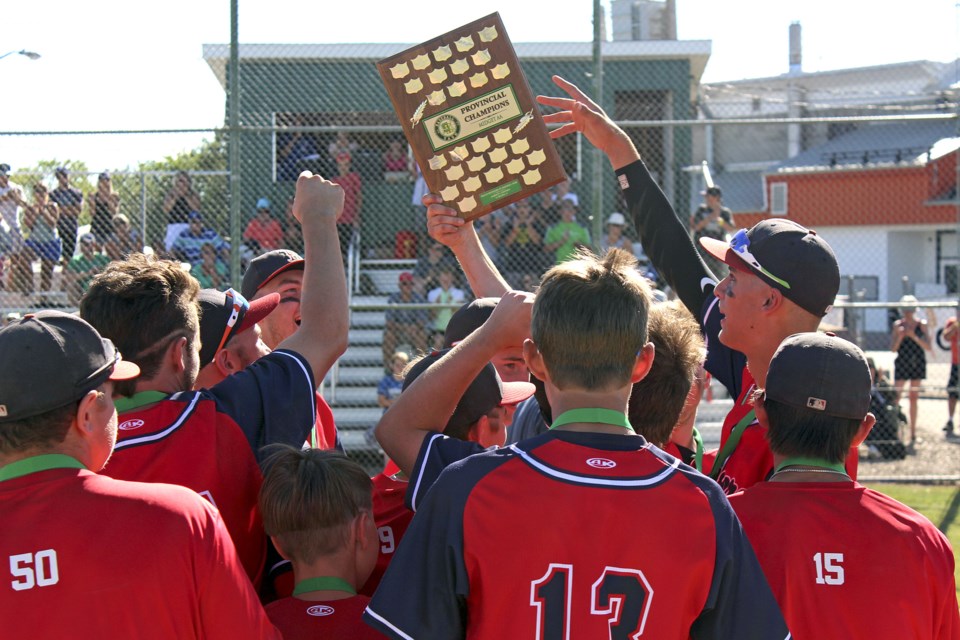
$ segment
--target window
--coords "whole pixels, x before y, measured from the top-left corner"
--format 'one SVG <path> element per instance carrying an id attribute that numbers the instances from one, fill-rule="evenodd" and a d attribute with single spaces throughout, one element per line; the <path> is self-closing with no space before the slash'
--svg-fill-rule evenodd
<path id="1" fill-rule="evenodd" d="M 787 183 L 780 182 L 770 183 L 770 209 L 771 215 L 782 216 L 786 216 L 788 212 L 788 197 Z"/>

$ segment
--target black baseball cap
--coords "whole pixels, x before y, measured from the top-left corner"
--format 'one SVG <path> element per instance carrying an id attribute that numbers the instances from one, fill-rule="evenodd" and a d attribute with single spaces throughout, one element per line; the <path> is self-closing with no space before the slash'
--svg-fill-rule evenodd
<path id="1" fill-rule="evenodd" d="M 709 195 L 718 197 L 722 197 L 722 192 L 721 188 L 717 186 L 712 186 L 714 187 L 709 187 L 703 191 L 701 191 L 701 195 Z"/>
<path id="2" fill-rule="evenodd" d="M 767 376 L 765 392 L 767 398 L 798 408 L 804 408 L 841 418 L 862 420 L 869 411 L 871 395 L 871 375 L 865 355 L 856 345 L 831 333 L 810 332 L 791 335 L 783 341 L 771 360 Z"/>
<path id="3" fill-rule="evenodd" d="M 495 296 L 476 299 L 460 307 L 451 317 L 447 325 L 444 336 L 443 348 L 449 348 L 461 341 L 485 323 L 490 316 L 499 301 Z"/>
<path id="4" fill-rule="evenodd" d="M 69 175 L 69 171 L 67 167 L 64 166 L 60 166 L 55 169 L 55 174 L 58 175 Z"/>
<path id="5" fill-rule="evenodd" d="M 817 317 L 823 317 L 832 307 L 839 289 L 840 275 L 836 257 L 831 247 L 815 232 L 792 221 L 780 219 L 768 219 L 758 223 L 748 230 L 741 229 L 727 242 L 706 237 L 700 237 L 700 243 L 708 253 L 730 266 L 751 271 L 771 286 L 780 290 L 786 298 Z"/>
<path id="6" fill-rule="evenodd" d="M 4 366 L 0 368 L 0 423 L 33 417 L 64 406 L 79 399 L 108 380 L 124 380 L 137 377 L 141 371 L 136 364 L 122 360 L 121 355 L 110 340 L 102 337 L 92 326 L 78 316 L 59 311 L 49 310 L 27 315 L 0 330 L 0 352 L 4 357 Z"/>
<path id="7" fill-rule="evenodd" d="M 272 312 L 279 304 L 280 294 L 274 293 L 251 302 L 233 289 L 222 292 L 212 289 L 202 289 L 199 295 L 200 313 L 200 366 L 203 367 L 212 362 L 218 351 L 222 349 L 231 338 L 249 329 Z"/>
<path id="8" fill-rule="evenodd" d="M 243 276 L 241 287 L 241 294 L 248 299 L 254 298 L 257 291 L 282 272 L 290 270 L 304 270 L 304 258 L 297 253 L 286 249 L 280 249 L 265 253 L 252 260 Z"/>
<path id="9" fill-rule="evenodd" d="M 4 175 L 5 176 L 9 174 L 11 170 L 11 168 L 9 164 L 4 163 L 0 163 L 0 175 Z"/>
<path id="10" fill-rule="evenodd" d="M 496 407 L 516 404 L 530 397 L 535 391 L 534 385 L 528 382 L 503 382 L 491 362 L 487 363 L 460 399 L 452 415 L 445 426 L 445 431 L 467 428 Z M 449 349 L 433 352 L 417 361 L 408 371 L 403 382 L 403 390 L 407 389 L 414 380 L 447 353 Z"/>

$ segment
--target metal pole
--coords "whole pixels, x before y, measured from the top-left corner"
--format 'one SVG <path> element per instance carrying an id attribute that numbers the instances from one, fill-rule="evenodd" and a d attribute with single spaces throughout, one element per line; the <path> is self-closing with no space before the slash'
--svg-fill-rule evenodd
<path id="1" fill-rule="evenodd" d="M 604 155 L 600 149 L 594 147 L 592 161 L 592 208 L 593 218 L 591 232 L 594 246 L 598 248 L 602 232 L 604 215 L 603 202 L 603 171 Z M 603 14 L 600 0 L 593 1 L 593 96 L 599 106 L 603 107 L 603 69 L 601 43 Z"/>
<path id="2" fill-rule="evenodd" d="M 240 282 L 241 207 L 240 150 L 239 105 L 240 96 L 239 87 L 238 4 L 238 0 L 231 0 L 231 25 L 230 58 L 228 62 L 228 145 L 229 197 L 230 267 L 230 281 L 236 285 Z"/>

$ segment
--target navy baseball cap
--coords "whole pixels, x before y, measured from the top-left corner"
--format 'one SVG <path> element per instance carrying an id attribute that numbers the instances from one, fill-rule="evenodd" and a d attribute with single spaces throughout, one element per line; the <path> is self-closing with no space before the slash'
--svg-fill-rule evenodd
<path id="1" fill-rule="evenodd" d="M 831 333 L 810 332 L 791 335 L 783 341 L 771 360 L 766 381 L 765 393 L 767 398 L 798 408 L 805 408 L 835 417 L 862 420 L 869 411 L 871 395 L 871 375 L 865 355 L 856 345 Z"/>
<path id="2" fill-rule="evenodd" d="M 67 405 L 79 399 L 108 380 L 124 380 L 137 377 L 141 371 L 136 364 L 122 360 L 121 355 L 110 340 L 102 337 L 92 326 L 78 316 L 59 311 L 49 310 L 27 315 L 0 330 L 0 353 L 3 353 L 6 366 L 0 367 L 0 422 L 16 421 L 39 415 Z"/>
<path id="3" fill-rule="evenodd" d="M 200 360 L 201 368 L 212 362 L 217 353 L 224 347 L 231 338 L 249 329 L 272 312 L 279 304 L 280 294 L 274 293 L 249 303 L 245 297 L 232 289 L 222 292 L 212 289 L 202 289 L 199 295 L 200 313 L 200 337 L 201 341 Z"/>
<path id="4" fill-rule="evenodd" d="M 706 237 L 700 238 L 700 243 L 709 254 L 731 266 L 753 272 L 772 287 L 779 289 L 785 297 L 815 316 L 822 317 L 831 309 L 839 289 L 840 275 L 836 257 L 831 247 L 816 232 L 794 222 L 782 219 L 768 219 L 758 223 L 748 230 L 742 228 L 728 242 Z"/>
<path id="5" fill-rule="evenodd" d="M 58 175 L 69 175 L 69 171 L 67 167 L 63 166 L 60 166 L 55 169 L 55 174 Z"/>
<path id="6" fill-rule="evenodd" d="M 492 363 L 487 363 L 462 396 L 446 425 L 444 432 L 467 428 L 496 407 L 516 404 L 532 396 L 535 390 L 534 385 L 528 382 L 503 382 Z M 420 375 L 447 353 L 449 349 L 436 351 L 420 359 L 408 369 L 402 387 L 405 391 Z"/>
<path id="7" fill-rule="evenodd" d="M 487 297 L 485 298 L 478 298 L 460 307 L 451 317 L 447 325 L 444 336 L 443 348 L 449 348 L 461 341 L 485 323 L 492 313 L 499 301 L 497 297 Z"/>
<path id="8" fill-rule="evenodd" d="M 290 270 L 304 270 L 304 258 L 297 253 L 286 249 L 280 249 L 265 253 L 252 260 L 243 276 L 241 287 L 241 294 L 248 299 L 254 298 L 257 291 L 281 273 Z"/>
<path id="9" fill-rule="evenodd" d="M 11 170 L 11 168 L 9 164 L 4 163 L 0 163 L 0 175 L 4 175 L 5 176 L 9 174 Z"/>

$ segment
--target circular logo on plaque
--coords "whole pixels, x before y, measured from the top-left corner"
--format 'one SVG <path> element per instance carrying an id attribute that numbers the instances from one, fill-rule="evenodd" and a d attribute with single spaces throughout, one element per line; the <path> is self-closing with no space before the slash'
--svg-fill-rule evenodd
<path id="1" fill-rule="evenodd" d="M 461 126 L 459 120 L 455 117 L 449 114 L 440 116 L 434 123 L 434 128 L 436 135 L 445 141 L 450 141 L 456 139 L 461 130 Z"/>

